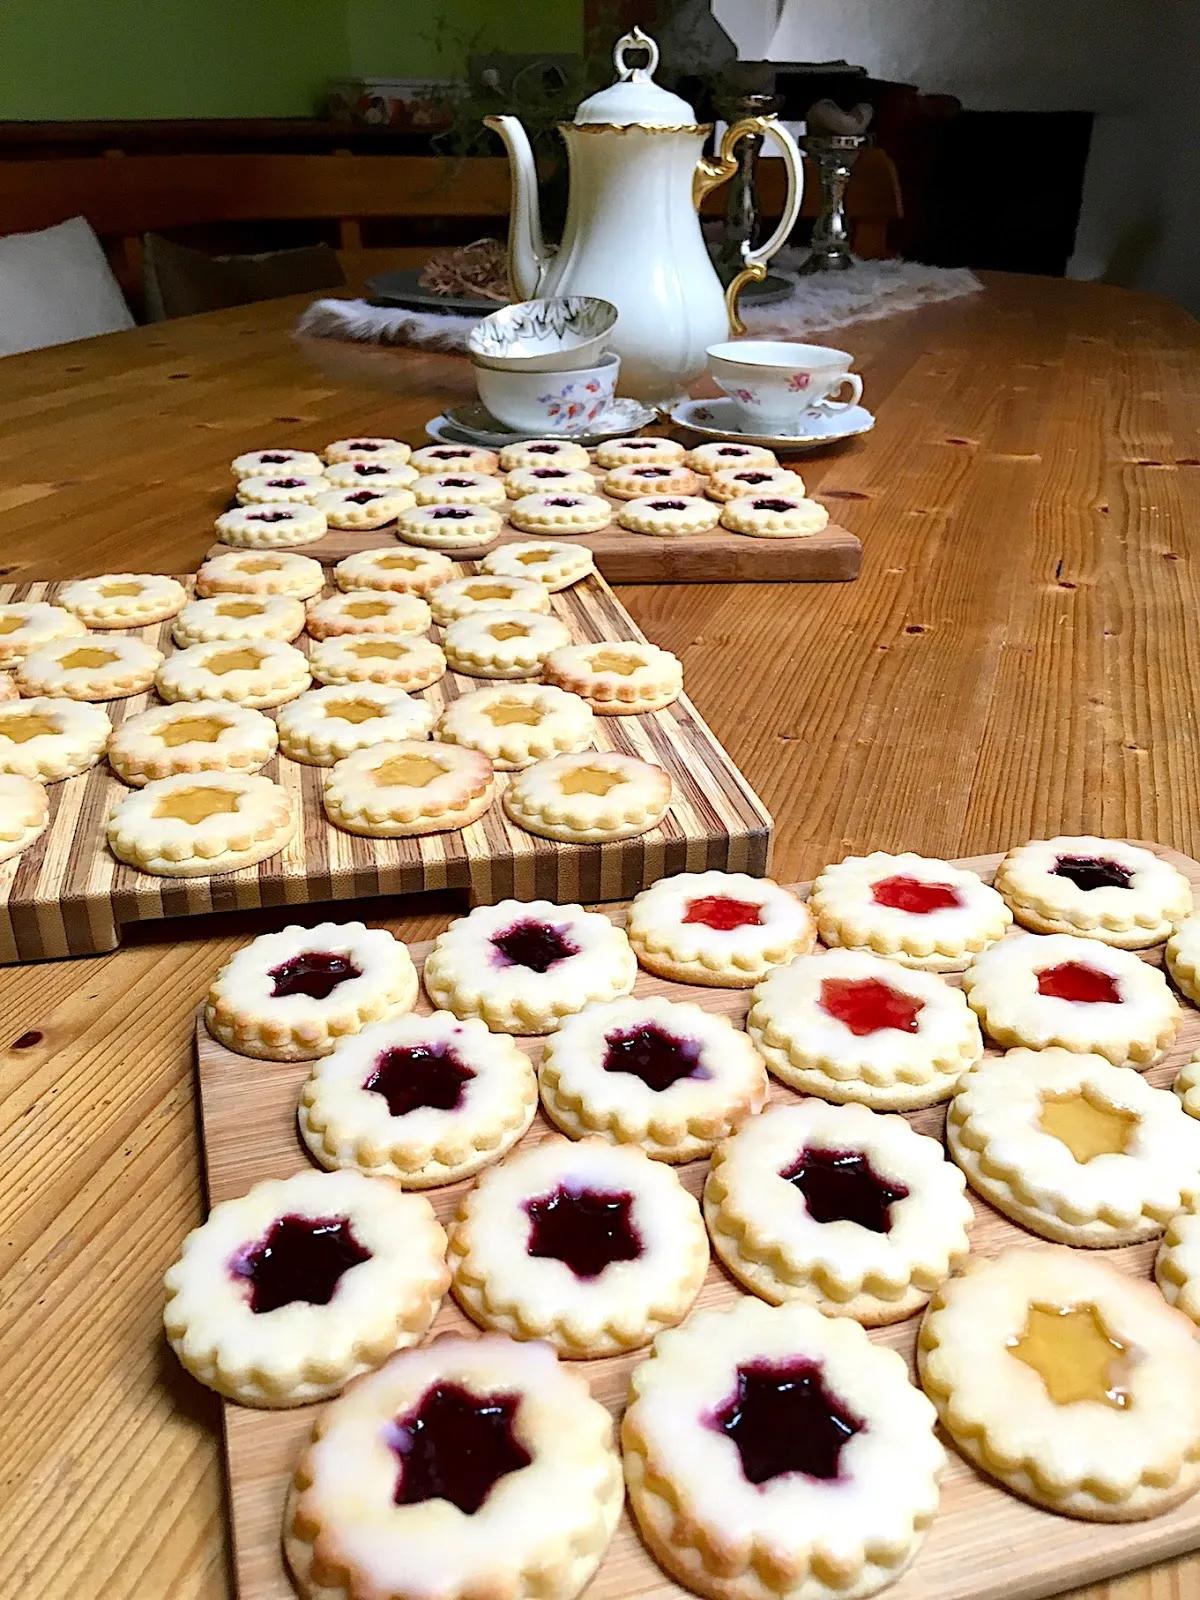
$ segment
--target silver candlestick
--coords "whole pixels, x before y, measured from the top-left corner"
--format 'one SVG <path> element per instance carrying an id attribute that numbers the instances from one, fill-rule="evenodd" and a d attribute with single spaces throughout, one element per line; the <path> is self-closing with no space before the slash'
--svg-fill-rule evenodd
<path id="1" fill-rule="evenodd" d="M 798 270 L 804 274 L 845 270 L 854 265 L 844 207 L 845 192 L 855 163 L 867 140 L 862 136 L 823 134 L 807 134 L 798 141 L 817 166 L 822 198 L 821 210 L 813 225 L 810 254 Z"/>

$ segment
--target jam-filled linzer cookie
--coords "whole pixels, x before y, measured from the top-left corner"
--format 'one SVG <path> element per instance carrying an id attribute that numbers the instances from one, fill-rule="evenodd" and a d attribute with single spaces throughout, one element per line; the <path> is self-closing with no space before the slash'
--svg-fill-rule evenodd
<path id="1" fill-rule="evenodd" d="M 109 847 L 120 861 L 157 876 L 186 877 L 231 872 L 264 860 L 282 850 L 295 834 L 298 818 L 297 805 L 286 790 L 262 775 L 231 772 L 190 772 L 154 780 L 120 799 L 110 815 L 106 831 Z"/>
<path id="2" fill-rule="evenodd" d="M 374 590 L 405 592 L 426 595 L 430 589 L 453 574 L 454 568 L 449 558 L 433 550 L 405 549 L 390 546 L 355 553 L 337 563 L 332 576 L 341 591 Z"/>
<path id="3" fill-rule="evenodd" d="M 701 478 L 684 465 L 669 466 L 643 464 L 613 468 L 604 478 L 602 487 L 605 494 L 620 500 L 631 500 L 652 496 L 694 496 L 703 487 Z"/>
<path id="4" fill-rule="evenodd" d="M 503 447 L 499 454 L 499 469 L 505 473 L 527 466 L 551 465 L 575 468 L 585 468 L 589 465 L 590 459 L 587 449 L 582 445 L 563 439 L 532 439 Z"/>
<path id="5" fill-rule="evenodd" d="M 278 706 L 304 692 L 312 682 L 306 655 L 291 644 L 272 639 L 234 639 L 193 645 L 175 652 L 162 663 L 155 680 L 157 690 L 164 701 L 226 700 L 256 708 Z"/>
<path id="6" fill-rule="evenodd" d="M 659 437 L 636 436 L 605 441 L 596 449 L 596 465 L 606 471 L 625 466 L 636 465 L 667 466 L 683 464 L 686 454 L 685 447 L 673 440 Z"/>
<path id="7" fill-rule="evenodd" d="M 551 593 L 566 589 L 595 571 L 594 556 L 588 546 L 543 540 L 511 542 L 488 553 L 480 564 L 482 571 L 490 575 L 504 577 L 523 577 L 538 581 Z"/>
<path id="8" fill-rule="evenodd" d="M 628 936 L 640 964 L 647 970 L 672 981 L 715 987 L 746 988 L 758 983 L 771 968 L 813 950 L 817 930 L 808 906 L 771 880 L 715 870 L 702 873 L 683 873 L 660 880 L 637 895 L 630 909 Z"/>
<path id="9" fill-rule="evenodd" d="M 1166 1304 L 1154 1286 L 1117 1270 L 1094 1256 L 1061 1248 L 1017 1248 L 990 1259 L 975 1257 L 935 1294 L 922 1323 L 917 1352 L 921 1380 L 953 1442 L 969 1461 L 1021 1497 L 1059 1513 L 1088 1520 L 1120 1522 L 1157 1516 L 1188 1498 L 1200 1483 L 1200 1347 L 1189 1319 Z"/>
<path id="10" fill-rule="evenodd" d="M 320 593 L 324 584 L 324 571 L 320 562 L 310 557 L 284 551 L 230 551 L 207 559 L 196 572 L 195 593 L 203 597 L 226 593 L 281 594 L 304 600 Z"/>
<path id="11" fill-rule="evenodd" d="M 406 487 L 399 485 L 373 488 L 363 485 L 355 488 L 329 488 L 315 497 L 314 504 L 325 515 L 329 528 L 349 530 L 375 530 L 395 521 L 401 512 L 414 504 L 414 494 Z"/>
<path id="12" fill-rule="evenodd" d="M 430 605 L 420 596 L 409 592 L 367 589 L 342 591 L 311 603 L 308 609 L 306 627 L 311 638 L 318 640 L 350 634 L 390 634 L 423 633 L 431 625 Z"/>
<path id="13" fill-rule="evenodd" d="M 598 493 L 556 491 L 526 495 L 510 503 L 507 517 L 513 527 L 523 532 L 534 534 L 580 534 L 602 531 L 613 519 L 613 510 L 609 501 Z"/>
<path id="14" fill-rule="evenodd" d="M 457 697 L 442 713 L 435 730 L 435 738 L 483 752 L 498 770 L 517 770 L 543 759 L 588 748 L 594 737 L 594 714 L 585 701 L 552 686 L 514 683 L 484 688 Z"/>
<path id="15" fill-rule="evenodd" d="M 1161 973 L 1132 953 L 1095 940 L 1062 934 L 1043 936 L 1024 934 L 1005 939 L 981 953 L 963 975 L 964 990 L 985 1031 L 1002 1047 L 1024 1046 L 1037 1050 L 1055 1046 L 1082 1053 L 1097 1053 L 1116 1065 L 1148 1066 L 1170 1045 L 1179 1024 L 1180 1008 Z"/>
<path id="16" fill-rule="evenodd" d="M 424 985 L 434 1003 L 461 1018 L 480 1017 L 492 1031 L 521 1035 L 551 1034 L 565 1018 L 587 1005 L 632 992 L 637 966 L 625 934 L 603 914 L 544 901 L 522 902 L 511 900 L 473 910 L 438 937 L 424 967 Z"/>
<path id="17" fill-rule="evenodd" d="M 320 495 L 329 489 L 329 484 L 323 473 L 307 473 L 293 472 L 286 468 L 277 473 L 245 477 L 237 483 L 235 493 L 238 502 L 243 505 L 264 504 L 315 503 Z"/>
<path id="18" fill-rule="evenodd" d="M 164 1320 L 168 1339 L 181 1362 L 199 1381 L 241 1404 L 269 1409 L 304 1405 L 337 1393 L 353 1377 L 377 1367 L 395 1351 L 419 1342 L 428 1328 L 446 1291 L 445 1235 L 428 1201 L 386 1180 L 370 1179 L 355 1171 L 333 1173 L 305 1171 L 286 1179 L 261 1181 L 243 1196 L 215 1205 L 207 1220 L 185 1238 L 180 1257 L 167 1273 Z"/>
<path id="19" fill-rule="evenodd" d="M 187 592 L 177 579 L 160 575 L 126 573 L 72 581 L 61 586 L 57 597 L 59 604 L 71 611 L 90 629 L 96 630 L 140 628 L 175 616 L 187 601 Z"/>
<path id="20" fill-rule="evenodd" d="M 389 685 L 410 693 L 428 687 L 446 674 L 446 659 L 442 648 L 431 640 L 419 635 L 372 635 L 334 636 L 313 645 L 308 658 L 309 671 L 318 683 L 329 685 L 353 684 L 370 682 Z"/>
<path id="21" fill-rule="evenodd" d="M 72 777 L 94 766 L 104 753 L 112 731 L 110 719 L 101 706 L 50 696 L 0 702 L 0 772 L 16 774 L 45 784 Z"/>
<path id="22" fill-rule="evenodd" d="M 499 537 L 503 524 L 500 515 L 488 505 L 476 505 L 438 503 L 426 505 L 415 505 L 401 513 L 397 519 L 397 537 L 408 544 L 446 552 L 474 551 L 488 547 Z"/>
<path id="23" fill-rule="evenodd" d="M 225 701 L 183 701 L 173 704 L 154 706 L 122 721 L 109 738 L 107 753 L 110 766 L 129 786 L 140 787 L 153 780 L 190 772 L 209 771 L 257 772 L 275 753 L 279 739 L 274 721 L 260 711 Z"/>
<path id="24" fill-rule="evenodd" d="M 438 585 L 431 599 L 432 618 L 440 626 L 445 626 L 461 617 L 485 610 L 511 610 L 550 613 L 551 605 L 548 588 L 535 579 L 521 576 L 502 577 L 485 574 L 476 574 L 462 577 L 453 577 Z"/>
<path id="25" fill-rule="evenodd" d="M 513 1154 L 483 1173 L 463 1200 L 449 1233 L 453 1296 L 476 1323 L 522 1340 L 546 1340 L 563 1356 L 574 1359 L 596 1358 L 644 1346 L 662 1329 L 683 1320 L 698 1294 L 709 1262 L 708 1240 L 697 1204 L 669 1167 L 653 1160 L 635 1146 L 551 1138 Z"/>
<path id="26" fill-rule="evenodd" d="M 473 611 L 448 624 L 443 635 L 443 645 L 448 663 L 454 671 L 470 676 L 494 679 L 525 679 L 540 676 L 547 656 L 570 641 L 570 631 L 560 618 L 533 611 L 476 607 Z"/>
<path id="27" fill-rule="evenodd" d="M 1165 965 L 1172 979 L 1183 995 L 1196 1005 L 1200 1005 L 1200 913 L 1183 918 L 1168 940 L 1165 952 Z"/>
<path id="28" fill-rule="evenodd" d="M 374 1600 L 403 1596 L 416 1600 L 575 1600 L 599 1566 L 621 1512 L 623 1489 L 611 1418 L 580 1377 L 558 1363 L 549 1347 L 488 1335 L 477 1338 L 446 1335 L 394 1357 L 322 1411 L 298 1465 L 284 1515 L 283 1550 L 302 1600 Z"/>
<path id="29" fill-rule="evenodd" d="M 940 1142 L 917 1133 L 903 1117 L 880 1114 L 858 1105 L 829 1105 L 812 1099 L 777 1107 L 751 1120 L 717 1149 L 706 1183 L 703 1206 L 715 1250 L 732 1274 L 755 1294 L 775 1304 L 801 1298 L 829 1315 L 848 1316 L 870 1327 L 902 1321 L 926 1303 L 936 1286 L 966 1259 L 973 1212 L 962 1173 L 945 1159 Z"/>
<path id="30" fill-rule="evenodd" d="M 799 1302 L 777 1307 L 743 1298 L 728 1310 L 705 1309 L 656 1339 L 652 1356 L 635 1367 L 621 1433 L 625 1474 L 633 1514 L 652 1556 L 678 1582 L 712 1600 L 861 1600 L 892 1583 L 910 1564 L 937 1509 L 945 1454 L 934 1433 L 935 1409 L 911 1383 L 901 1354 L 871 1342 L 862 1328 L 849 1319 L 832 1319 Z"/>
<path id="31" fill-rule="evenodd" d="M 704 486 L 705 492 L 713 499 L 723 503 L 744 495 L 763 497 L 779 494 L 785 497 L 803 497 L 805 493 L 804 481 L 799 474 L 786 468 L 752 466 L 717 470 L 709 477 Z"/>
<path id="32" fill-rule="evenodd" d="M 627 501 L 619 511 L 617 520 L 621 527 L 633 532 L 664 537 L 685 537 L 710 530 L 716 526 L 720 517 L 720 508 L 700 495 L 655 494 Z"/>
<path id="33" fill-rule="evenodd" d="M 35 697 L 44 696 L 96 702 L 125 698 L 149 689 L 163 660 L 162 651 L 133 635 L 106 634 L 100 637 L 64 637 L 34 649 L 19 663 L 14 677 L 22 696 Z"/>
<path id="34" fill-rule="evenodd" d="M 830 521 L 827 509 L 817 501 L 794 494 L 768 494 L 739 495 L 726 502 L 720 514 L 721 525 L 733 532 L 753 537 L 777 539 L 810 536 L 823 530 Z"/>
<path id="35" fill-rule="evenodd" d="M 1018 1224 L 1052 1241 L 1075 1246 L 1116 1247 L 1159 1235 L 1172 1215 L 1200 1193 L 1200 1125 L 1186 1115 L 1176 1095 L 1151 1086 L 1139 1074 L 1097 1056 L 1053 1048 L 1038 1051 L 1017 1050 L 985 1059 L 961 1079 L 948 1111 L 947 1147 L 975 1190 Z"/>
<path id="36" fill-rule="evenodd" d="M 417 506 L 470 505 L 504 507 L 507 498 L 503 481 L 486 473 L 455 469 L 423 474 L 412 484 L 412 492 Z"/>
<path id="37" fill-rule="evenodd" d="M 365 488 L 382 490 L 409 487 L 416 479 L 418 474 L 415 468 L 406 464 L 356 461 L 330 464 L 324 471 L 329 486 L 341 489 Z"/>
<path id="38" fill-rule="evenodd" d="M 452 443 L 438 443 L 415 450 L 409 458 L 409 465 L 420 475 L 444 474 L 461 470 L 476 474 L 491 475 L 496 473 L 500 462 L 496 453 L 486 448 Z"/>
<path id="39" fill-rule="evenodd" d="M 1121 841 L 1085 836 L 1033 841 L 1008 852 L 996 871 L 995 886 L 1011 907 L 1017 922 L 1035 932 L 1072 934 L 1089 937 L 1120 948 L 1141 949 L 1162 942 L 1192 909 L 1193 898 L 1190 883 L 1175 867 L 1147 849 Z"/>
<path id="40" fill-rule="evenodd" d="M 518 773 L 506 788 L 502 801 L 508 817 L 530 833 L 570 843 L 601 842 L 638 836 L 659 825 L 672 799 L 672 781 L 665 769 L 636 757 L 608 751 L 561 755 L 537 762 Z"/>
<path id="41" fill-rule="evenodd" d="M 323 512 L 308 504 L 279 502 L 237 507 L 216 518 L 215 531 L 219 540 L 232 548 L 259 549 L 284 548 L 313 543 L 324 537 L 327 531 L 327 520 Z"/>
<path id="42" fill-rule="evenodd" d="M 325 768 L 355 751 L 382 742 L 425 739 L 433 728 L 434 710 L 425 701 L 387 685 L 360 684 L 352 689 L 340 686 L 325 686 L 309 691 L 279 709 L 277 724 L 280 750 L 290 759 Z"/>
<path id="43" fill-rule="evenodd" d="M 549 1119 L 573 1139 L 597 1134 L 614 1142 L 636 1144 L 654 1158 L 677 1164 L 701 1157 L 764 1105 L 768 1087 L 765 1069 L 745 1034 L 720 1015 L 691 1004 L 671 1002 L 660 997 L 642 999 L 627 997 L 595 1005 L 566 1020 L 547 1042 L 539 1074 L 542 1102 Z"/>
<path id="44" fill-rule="evenodd" d="M 775 467 L 779 465 L 776 453 L 765 447 L 727 441 L 716 441 L 703 444 L 690 451 L 687 456 L 687 464 L 696 472 L 708 476 L 717 471 L 741 467 Z"/>
<path id="45" fill-rule="evenodd" d="M 260 936 L 234 954 L 215 976 L 206 1001 L 205 1023 L 211 1035 L 237 1054 L 273 1061 L 309 1060 L 323 1056 L 370 1024 L 410 1011 L 418 998 L 418 977 L 407 948 L 384 929 L 371 929 L 357 923 L 323 923 L 311 928 L 296 926 Z"/>
<path id="46" fill-rule="evenodd" d="M 626 640 L 615 643 L 602 641 L 562 646 L 545 659 L 544 679 L 585 699 L 602 715 L 634 714 L 661 709 L 672 703 L 682 690 L 683 675 L 681 662 L 673 653 L 643 641 Z"/>
<path id="47" fill-rule="evenodd" d="M 274 594 L 230 594 L 190 600 L 173 622 L 172 635 L 175 644 L 183 648 L 198 643 L 245 638 L 271 638 L 292 642 L 305 628 L 305 612 L 303 603 L 289 596 Z"/>
<path id="48" fill-rule="evenodd" d="M 496 789 L 491 761 L 479 752 L 452 745 L 408 739 L 358 749 L 333 765 L 326 782 L 322 801 L 329 820 L 345 831 L 371 837 L 406 837 L 460 829 L 477 820 L 490 807 Z"/>
<path id="49" fill-rule="evenodd" d="M 0 863 L 21 854 L 41 836 L 49 822 L 49 800 L 44 786 L 33 779 L 18 774 L 0 771 Z"/>
<path id="50" fill-rule="evenodd" d="M 492 1033 L 483 1022 L 440 1011 L 430 1016 L 411 1015 L 377 1023 L 346 1039 L 315 1065 L 301 1095 L 298 1115 L 302 1138 L 316 1161 L 328 1169 L 354 1166 L 369 1175 L 395 1178 L 405 1188 L 428 1188 L 465 1178 L 500 1159 L 527 1130 L 537 1108 L 537 1083 L 529 1057 L 509 1036 Z"/>
<path id="51" fill-rule="evenodd" d="M 1200 1051 L 1196 1051 L 1180 1068 L 1172 1087 L 1188 1115 L 1195 1118 L 1200 1118 Z"/>
<path id="52" fill-rule="evenodd" d="M 1155 1279 L 1166 1300 L 1189 1318 L 1193 1324 L 1200 1325 L 1200 1199 L 1194 1196 L 1189 1203 L 1169 1221 L 1155 1261 Z"/>
<path id="53" fill-rule="evenodd" d="M 80 636 L 87 631 L 84 624 L 74 613 L 59 605 L 39 601 L 0 603 L 0 671 L 10 671 L 29 653 L 43 644 L 65 637 Z"/>
<path id="54" fill-rule="evenodd" d="M 836 1102 L 858 1102 L 879 1110 L 907 1110 L 949 1099 L 961 1074 L 983 1056 L 979 1025 L 960 992 L 935 974 L 912 970 L 861 950 L 830 950 L 802 956 L 772 970 L 754 990 L 746 1027 L 773 1075 L 797 1090 Z"/>
<path id="55" fill-rule="evenodd" d="M 270 476 L 284 470 L 309 475 L 320 475 L 323 470 L 321 458 L 313 452 L 279 447 L 271 447 L 239 454 L 231 463 L 231 469 L 234 479 L 239 481 L 247 477 Z"/>
<path id="56" fill-rule="evenodd" d="M 357 436 L 353 438 L 334 441 L 323 452 L 325 461 L 329 463 L 360 460 L 406 464 L 411 460 L 412 448 L 407 443 L 388 437 Z"/>
<path id="57" fill-rule="evenodd" d="M 908 853 L 899 855 L 877 852 L 865 857 L 851 856 L 824 869 L 812 885 L 809 903 L 823 942 L 831 946 L 866 949 L 907 966 L 936 971 L 962 971 L 980 951 L 1001 939 L 1011 925 L 1012 915 L 1001 896 L 972 872 L 940 860 Z"/>
<path id="58" fill-rule="evenodd" d="M 516 499 L 529 494 L 559 490 L 593 492 L 596 484 L 595 476 L 587 469 L 574 469 L 555 464 L 538 464 L 511 470 L 505 476 L 504 481 L 507 498 Z"/>

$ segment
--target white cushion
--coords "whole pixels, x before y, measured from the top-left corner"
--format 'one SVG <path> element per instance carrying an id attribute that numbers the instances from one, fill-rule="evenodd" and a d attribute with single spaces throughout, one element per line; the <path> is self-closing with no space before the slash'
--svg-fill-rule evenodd
<path id="1" fill-rule="evenodd" d="M 91 225 L 81 216 L 41 231 L 0 237 L 0 355 L 36 349 L 133 327 L 134 321 Z"/>

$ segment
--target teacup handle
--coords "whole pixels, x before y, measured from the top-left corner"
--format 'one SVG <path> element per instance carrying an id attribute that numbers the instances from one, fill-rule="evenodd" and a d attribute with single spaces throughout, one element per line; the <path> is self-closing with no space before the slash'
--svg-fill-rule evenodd
<path id="1" fill-rule="evenodd" d="M 851 372 L 843 375 L 834 390 L 834 395 L 848 383 L 851 389 L 851 397 L 846 400 L 835 400 L 832 394 L 814 403 L 813 409 L 820 409 L 832 412 L 842 412 L 860 403 L 863 390 L 863 381 L 859 374 Z"/>

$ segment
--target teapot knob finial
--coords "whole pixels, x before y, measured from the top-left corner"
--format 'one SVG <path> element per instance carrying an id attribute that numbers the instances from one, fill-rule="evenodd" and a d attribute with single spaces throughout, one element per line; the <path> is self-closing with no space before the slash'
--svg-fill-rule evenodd
<path id="1" fill-rule="evenodd" d="M 645 81 L 653 77 L 659 61 L 659 49 L 655 41 L 637 25 L 619 38 L 613 50 L 613 58 L 620 81 Z M 631 66 L 626 62 L 626 53 L 630 50 L 645 51 L 647 59 L 643 65 Z"/>

